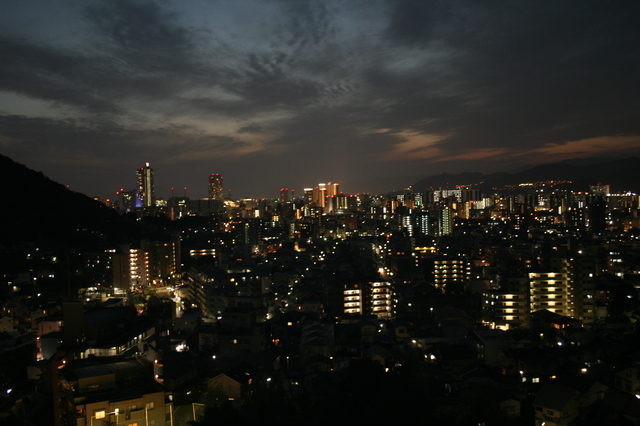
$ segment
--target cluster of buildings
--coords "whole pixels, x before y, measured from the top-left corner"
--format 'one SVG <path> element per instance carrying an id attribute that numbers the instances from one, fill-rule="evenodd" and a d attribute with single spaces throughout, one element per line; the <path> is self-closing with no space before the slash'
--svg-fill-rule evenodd
<path id="1" fill-rule="evenodd" d="M 106 204 L 121 213 L 134 213 L 139 216 L 151 216 L 166 215 L 174 219 L 178 219 L 186 215 L 195 214 L 206 216 L 222 212 L 224 208 L 224 201 L 223 176 L 215 173 L 210 175 L 208 181 L 208 199 L 190 200 L 186 195 L 186 187 L 183 197 L 173 195 L 169 200 L 160 199 L 155 197 L 154 172 L 149 163 L 145 163 L 145 166 L 135 171 L 135 190 L 122 190 L 117 191 L 114 198 L 106 200 Z"/>
<path id="2" fill-rule="evenodd" d="M 225 199 L 221 175 L 210 175 L 208 200 L 176 198 L 164 204 L 154 199 L 153 171 L 148 164 L 137 172 L 138 189 L 111 204 L 117 209 L 155 217 L 153 231 L 102 251 L 77 249 L 76 275 L 87 277 L 75 300 L 43 306 L 21 290 L 43 286 L 68 266 L 50 252 L 27 250 L 40 267 L 3 277 L 9 290 L 0 321 L 8 343 L 0 356 L 17 358 L 25 369 L 23 376 L 0 371 L 5 392 L 26 376 L 53 399 L 55 423 L 62 425 L 139 425 L 184 424 L 196 414 L 196 407 L 226 401 L 239 406 L 261 385 L 290 397 L 319 395 L 323 378 L 337 374 L 359 360 L 368 359 L 392 375 L 417 354 L 418 367 L 434 384 L 430 416 L 465 422 L 478 413 L 477 395 L 496 395 L 483 401 L 487 419 L 527 419 L 539 425 L 590 424 L 614 419 L 622 424 L 640 424 L 640 362 L 636 322 L 640 315 L 638 292 L 640 285 L 640 196 L 629 193 L 616 194 L 601 184 L 583 193 L 549 181 L 485 192 L 471 186 L 418 192 L 409 189 L 386 195 L 342 194 L 337 183 L 320 184 L 296 197 L 293 190 L 281 189 L 279 199 Z"/>

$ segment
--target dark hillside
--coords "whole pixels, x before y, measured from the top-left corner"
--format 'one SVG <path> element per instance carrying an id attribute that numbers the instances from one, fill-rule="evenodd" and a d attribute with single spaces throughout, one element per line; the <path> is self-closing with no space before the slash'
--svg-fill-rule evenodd
<path id="1" fill-rule="evenodd" d="M 83 194 L 71 191 L 62 185 L 51 180 L 41 173 L 30 169 L 23 165 L 15 162 L 8 157 L 0 155 L 0 191 L 2 202 L 0 202 L 0 243 L 28 242 L 62 244 L 77 241 L 77 239 L 100 238 L 110 231 L 119 220 L 118 214 L 103 204 L 90 198 Z"/>

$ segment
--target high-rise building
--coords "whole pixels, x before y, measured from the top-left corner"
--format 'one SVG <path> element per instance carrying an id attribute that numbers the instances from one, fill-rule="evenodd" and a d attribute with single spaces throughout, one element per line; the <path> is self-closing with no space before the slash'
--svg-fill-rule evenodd
<path id="1" fill-rule="evenodd" d="M 154 181 L 154 175 L 153 170 L 148 162 L 141 168 L 136 171 L 137 186 L 136 191 L 136 207 L 140 208 L 155 207 Z"/>
<path id="2" fill-rule="evenodd" d="M 330 183 L 326 186 L 327 190 L 327 197 L 331 197 L 336 196 L 340 193 L 339 190 L 339 183 L 328 182 Z"/>
<path id="3" fill-rule="evenodd" d="M 445 204 L 445 205 L 440 206 L 439 212 L 439 220 L 438 224 L 439 228 L 439 236 L 446 235 L 450 235 L 453 231 L 453 227 L 452 210 L 450 206 Z"/>
<path id="4" fill-rule="evenodd" d="M 418 211 L 411 214 L 413 221 L 412 225 L 413 225 L 416 234 L 419 235 L 429 236 L 432 232 L 431 225 L 431 219 L 429 213 L 425 211 Z"/>
<path id="5" fill-rule="evenodd" d="M 288 188 L 281 188 L 280 191 L 280 199 L 279 197 L 280 202 L 285 203 L 289 201 L 289 200 L 294 197 L 292 196 L 293 190 L 290 191 Z"/>
<path id="6" fill-rule="evenodd" d="M 312 200 L 315 205 L 319 207 L 324 208 L 326 204 L 327 189 L 327 185 L 324 183 L 319 183 L 318 186 L 313 189 Z"/>
<path id="7" fill-rule="evenodd" d="M 142 240 L 137 244 L 127 244 L 121 245 L 120 250 L 112 256 L 113 286 L 120 289 L 127 289 L 131 287 L 144 286 L 153 284 L 162 285 L 181 272 L 180 239 L 178 235 L 173 235 L 165 241 L 151 240 Z"/>
<path id="8" fill-rule="evenodd" d="M 483 321 L 492 327 L 505 330 L 529 326 L 530 306 L 530 300 L 535 304 L 542 307 L 540 293 L 541 277 L 538 273 L 528 276 L 521 275 L 513 276 L 508 275 L 500 278 L 500 289 L 488 289 L 483 292 L 482 313 Z M 561 303 L 562 293 L 556 294 L 554 287 L 548 296 L 558 297 L 557 301 Z M 554 312 L 561 307 L 560 303 L 556 306 L 551 307 L 550 311 Z M 545 305 L 544 310 L 550 305 Z"/>
<path id="9" fill-rule="evenodd" d="M 432 274 L 430 278 L 437 288 L 446 288 L 447 284 L 458 283 L 468 283 L 471 279 L 471 264 L 467 257 L 448 256 L 435 255 L 424 259 L 424 263 L 428 272 L 430 269 Z"/>
<path id="10" fill-rule="evenodd" d="M 574 313 L 572 301 L 573 297 L 572 284 L 565 264 L 562 272 L 538 271 L 529 273 L 530 289 L 530 312 L 535 312 L 541 310 L 547 310 L 554 313 L 565 316 L 573 316 Z"/>
<path id="11" fill-rule="evenodd" d="M 123 188 L 116 192 L 116 193 L 112 203 L 112 207 L 120 213 L 131 212 L 135 210 L 136 198 L 136 190 L 126 191 Z"/>
<path id="12" fill-rule="evenodd" d="M 219 174 L 211 174 L 209 178 L 209 186 L 208 184 L 209 192 L 209 199 L 218 201 L 222 202 L 224 201 L 223 182 L 223 177 Z"/>
<path id="13" fill-rule="evenodd" d="M 312 188 L 304 188 L 303 193 L 303 199 L 305 203 L 306 204 L 307 204 L 311 203 L 313 199 L 313 195 L 314 189 Z"/>
<path id="14" fill-rule="evenodd" d="M 611 192 L 610 185 L 607 185 L 600 184 L 596 185 L 592 185 L 588 187 L 591 193 L 597 195 L 608 196 Z"/>

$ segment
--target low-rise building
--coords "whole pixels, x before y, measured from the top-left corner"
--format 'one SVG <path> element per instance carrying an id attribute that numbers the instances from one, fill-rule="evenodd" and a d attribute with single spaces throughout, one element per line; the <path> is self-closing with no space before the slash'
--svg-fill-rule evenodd
<path id="1" fill-rule="evenodd" d="M 153 364 L 145 359 L 113 357 L 114 358 L 96 358 L 71 361 L 59 366 L 59 392 L 53 393 L 60 399 L 54 403 L 61 406 L 61 424 L 70 426 L 103 425 L 113 421 L 117 424 L 155 426 L 171 424 L 171 393 L 166 391 L 162 385 L 155 380 Z"/>

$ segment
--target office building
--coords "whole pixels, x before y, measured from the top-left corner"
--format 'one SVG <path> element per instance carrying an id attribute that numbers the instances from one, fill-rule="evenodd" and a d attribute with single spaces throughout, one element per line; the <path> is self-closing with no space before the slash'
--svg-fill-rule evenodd
<path id="1" fill-rule="evenodd" d="M 293 198 L 293 190 L 289 190 L 289 188 L 281 188 L 280 191 L 280 196 L 279 198 L 280 202 L 285 203 L 289 201 L 289 200 Z"/>
<path id="2" fill-rule="evenodd" d="M 326 187 L 327 192 L 327 196 L 330 197 L 336 196 L 340 193 L 339 190 L 339 183 L 337 183 L 329 182 Z"/>
<path id="3" fill-rule="evenodd" d="M 141 168 L 136 171 L 137 188 L 136 186 L 136 208 L 147 208 L 155 206 L 154 181 L 154 175 L 153 170 L 148 162 Z"/>
<path id="4" fill-rule="evenodd" d="M 312 201 L 317 207 L 324 208 L 326 205 L 327 187 L 325 183 L 321 183 L 313 189 L 312 197 Z"/>
<path id="5" fill-rule="evenodd" d="M 211 174 L 209 178 L 209 182 L 208 186 L 209 192 L 209 200 L 216 200 L 222 202 L 224 201 L 223 182 L 223 177 L 219 174 Z"/>
<path id="6" fill-rule="evenodd" d="M 304 188 L 303 193 L 303 199 L 306 205 L 307 204 L 312 202 L 313 194 L 313 188 Z"/>

